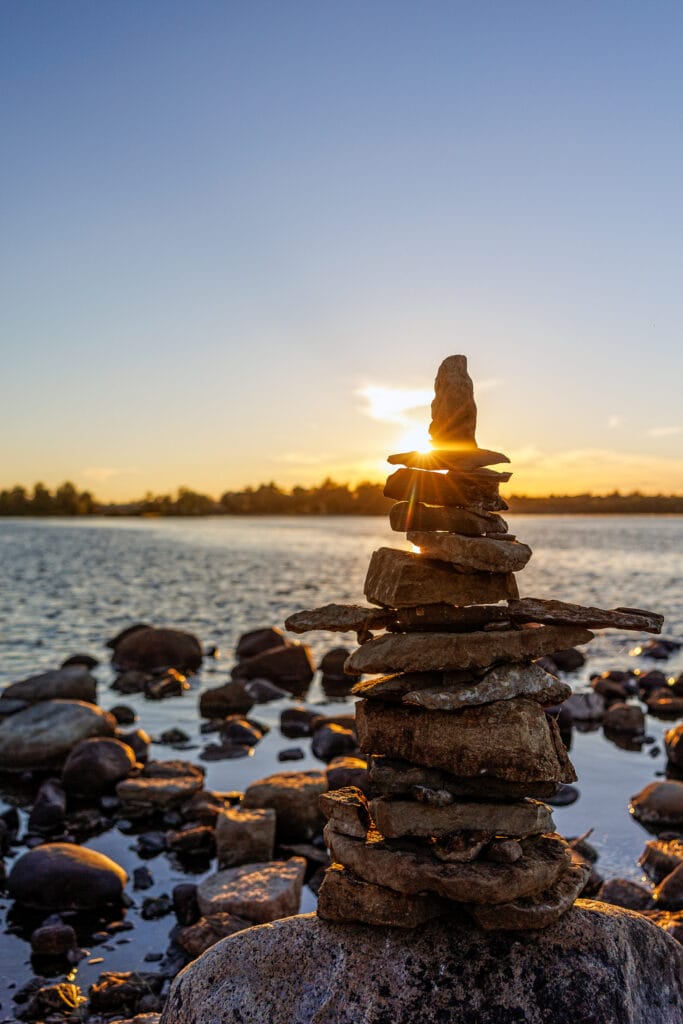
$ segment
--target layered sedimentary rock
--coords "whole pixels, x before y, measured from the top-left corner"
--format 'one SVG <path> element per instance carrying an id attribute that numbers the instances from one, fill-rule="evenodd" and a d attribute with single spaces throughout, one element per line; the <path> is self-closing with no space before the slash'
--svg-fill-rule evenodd
<path id="1" fill-rule="evenodd" d="M 344 664 L 349 675 L 380 674 L 355 684 L 358 743 L 370 766 L 364 792 L 351 786 L 322 794 L 319 806 L 328 821 L 325 834 L 333 863 L 320 887 L 319 915 L 331 921 L 410 928 L 447 914 L 472 928 L 532 931 L 550 927 L 569 910 L 586 883 L 590 867 L 573 857 L 568 843 L 556 834 L 551 811 L 541 800 L 577 778 L 555 722 L 544 709 L 567 699 L 572 690 L 533 660 L 591 641 L 590 627 L 660 631 L 662 616 L 638 609 L 601 609 L 545 599 L 520 598 L 516 577 L 531 557 L 531 548 L 516 539 L 497 512 L 507 507 L 498 490 L 511 476 L 488 468 L 508 460 L 502 453 L 476 447 L 476 406 L 464 356 L 453 356 L 441 365 L 436 379 L 430 431 L 435 449 L 429 453 L 408 452 L 388 457 L 398 468 L 388 479 L 384 494 L 397 500 L 389 515 L 392 529 L 405 532 L 415 551 L 382 547 L 371 556 L 364 589 L 369 605 L 329 605 L 291 615 L 286 626 L 299 633 L 312 629 L 357 632 L 359 645 Z"/>

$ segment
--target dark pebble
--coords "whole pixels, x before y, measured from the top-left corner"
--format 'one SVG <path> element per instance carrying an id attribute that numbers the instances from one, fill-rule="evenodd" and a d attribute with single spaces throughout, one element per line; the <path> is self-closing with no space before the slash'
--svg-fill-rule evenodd
<path id="1" fill-rule="evenodd" d="M 580 795 L 579 789 L 574 786 L 567 784 L 559 784 L 557 792 L 552 797 L 544 797 L 544 801 L 552 806 L 558 807 L 570 805 L 577 801 Z"/>
<path id="2" fill-rule="evenodd" d="M 154 883 L 153 876 L 147 867 L 143 866 L 134 869 L 133 874 L 133 887 L 135 891 L 144 890 L 149 889 Z"/>
<path id="3" fill-rule="evenodd" d="M 298 747 L 287 748 L 277 753 L 278 761 L 282 762 L 300 760 L 305 757 L 305 753 L 303 749 Z"/>
<path id="4" fill-rule="evenodd" d="M 141 915 L 144 920 L 155 920 L 165 916 L 173 911 L 173 904 L 171 899 L 168 895 L 164 894 L 158 897 L 150 897 L 145 899 L 142 906 Z"/>
<path id="5" fill-rule="evenodd" d="M 136 722 L 137 716 L 133 709 L 125 705 L 117 705 L 110 709 L 110 713 L 114 716 L 118 724 L 127 725 Z"/>

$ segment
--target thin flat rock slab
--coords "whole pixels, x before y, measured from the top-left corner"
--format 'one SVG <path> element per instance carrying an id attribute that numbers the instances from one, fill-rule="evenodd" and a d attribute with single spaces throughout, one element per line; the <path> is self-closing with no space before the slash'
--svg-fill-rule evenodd
<path id="1" fill-rule="evenodd" d="M 453 605 L 495 604 L 499 601 L 517 597 L 518 589 L 514 576 L 509 573 L 459 573 L 449 564 L 436 560 L 431 560 L 417 554 L 393 548 L 383 547 L 372 553 L 364 586 L 364 592 L 367 599 L 373 603 L 390 608 L 412 607 L 443 603 Z"/>
<path id="2" fill-rule="evenodd" d="M 475 438 L 477 414 L 472 381 L 467 370 L 467 357 L 461 354 L 448 356 L 440 365 L 434 383 L 435 396 L 431 405 L 432 418 L 429 429 L 430 436 L 438 447 L 464 447 L 470 449 L 476 448 Z"/>
<path id="3" fill-rule="evenodd" d="M 683 949 L 674 939 L 640 914 L 582 900 L 549 929 L 534 931 L 523 937 L 513 932 L 491 933 L 449 917 L 429 922 L 413 930 L 327 922 L 312 914 L 251 928 L 222 941 L 176 976 L 160 1024 L 311 1024 L 454 1024 L 461 1021 L 470 1024 L 579 1024 L 680 1024 L 683 1001 Z"/>
<path id="4" fill-rule="evenodd" d="M 664 620 L 663 616 L 653 612 L 637 609 L 618 608 L 609 610 L 552 600 L 528 598 L 510 600 L 508 604 L 508 612 L 510 620 L 522 623 L 533 622 L 563 625 L 574 625 L 592 628 L 613 628 L 656 633 L 660 633 Z"/>
<path id="5" fill-rule="evenodd" d="M 485 832 L 500 836 L 519 837 L 554 832 L 555 828 L 550 808 L 538 801 L 527 799 L 515 803 L 460 801 L 441 807 L 427 804 L 417 804 L 411 800 L 392 800 L 384 798 L 374 798 L 369 805 L 370 813 L 378 831 L 386 838 L 445 836 L 451 833 L 464 831 Z"/>
<path id="6" fill-rule="evenodd" d="M 402 760 L 390 756 L 374 755 L 369 758 L 368 773 L 373 796 L 404 797 L 427 801 L 443 802 L 444 793 L 454 798 L 463 797 L 475 800 L 501 800 L 514 801 L 528 797 L 539 799 L 551 799 L 559 788 L 556 782 L 513 782 L 489 776 L 467 778 L 454 776 L 447 772 Z"/>
<path id="7" fill-rule="evenodd" d="M 410 530 L 407 535 L 408 541 L 419 547 L 424 557 L 454 565 L 462 572 L 483 572 L 498 573 L 517 572 L 525 567 L 532 555 L 532 550 L 528 545 L 512 540 L 500 540 L 488 537 L 471 537 L 461 536 L 456 533 L 434 533 L 418 530 Z"/>
<path id="8" fill-rule="evenodd" d="M 522 696 L 531 699 L 544 706 L 551 706 L 562 703 L 572 695 L 571 687 L 532 662 L 501 665 L 487 672 L 482 678 L 463 682 L 445 682 L 455 673 L 444 673 L 440 682 L 435 685 L 428 684 L 402 694 L 401 699 L 402 703 L 433 710 L 454 711 L 464 707 L 481 705 Z M 426 678 L 431 678 L 432 673 L 425 673 Z M 372 691 L 364 695 L 372 698 Z"/>
<path id="9" fill-rule="evenodd" d="M 586 643 L 593 639 L 593 633 L 581 627 L 551 626 L 540 626 L 533 628 L 495 632 L 449 633 L 438 632 L 399 634 L 386 634 L 375 638 L 357 649 L 346 662 L 345 669 L 349 674 L 413 671 L 446 671 L 484 668 L 503 662 L 517 662 L 532 658 L 538 658 L 556 651 Z"/>
<path id="10" fill-rule="evenodd" d="M 432 506 L 416 501 L 401 501 L 392 506 L 389 515 L 391 528 L 399 533 L 412 529 L 427 531 L 449 531 L 468 536 L 480 536 L 491 533 L 508 533 L 508 524 L 500 516 L 493 513 L 478 512 L 454 507 Z"/>
<path id="11" fill-rule="evenodd" d="M 323 630 L 333 632 L 360 632 L 384 629 L 393 621 L 394 615 L 389 611 L 375 607 L 355 605 L 329 604 L 318 608 L 300 611 L 289 616 L 285 621 L 285 628 L 289 631 L 299 634 L 315 630 Z"/>
<path id="12" fill-rule="evenodd" d="M 526 930 L 546 928 L 553 924 L 572 907 L 583 890 L 591 872 L 591 866 L 588 862 L 576 860 L 569 864 L 567 868 L 549 888 L 535 895 L 529 895 L 498 905 L 469 904 L 466 908 L 480 927 L 486 930 Z"/>
<path id="13" fill-rule="evenodd" d="M 415 764 L 436 768 L 458 777 L 477 778 L 488 775 L 513 782 L 575 782 L 576 776 L 555 722 L 548 718 L 540 705 L 523 697 L 453 712 L 429 711 L 380 704 L 374 701 L 362 700 L 355 705 L 360 750 L 367 755 L 380 754 L 400 758 Z"/>
<path id="14" fill-rule="evenodd" d="M 431 892 L 446 899 L 482 903 L 499 903 L 548 889 L 566 868 L 570 858 L 570 848 L 564 839 L 553 834 L 523 841 L 523 856 L 514 863 L 503 864 L 480 861 L 449 863 L 439 860 L 424 846 L 417 846 L 413 849 L 393 848 L 380 837 L 367 842 L 337 833 L 327 825 L 325 835 L 332 858 L 364 880 L 409 895 Z"/>
<path id="15" fill-rule="evenodd" d="M 476 631 L 491 626 L 498 628 L 506 624 L 510 627 L 511 621 L 505 604 L 480 604 L 461 607 L 450 604 L 438 603 L 395 609 L 395 620 L 386 628 L 393 632 L 417 632 L 424 631 L 467 632 Z"/>
<path id="16" fill-rule="evenodd" d="M 456 672 L 451 673 L 431 672 L 419 672 L 401 673 L 375 678 L 360 681 L 352 687 L 352 694 L 370 699 L 379 700 L 385 703 L 401 703 L 407 694 L 424 689 L 439 689 L 448 685 L 469 683 L 474 684 L 477 678 L 474 673 L 467 671 Z"/>
<path id="17" fill-rule="evenodd" d="M 501 474 L 493 478 L 486 476 L 474 476 L 475 472 L 480 474 L 485 471 L 476 471 L 467 475 L 451 475 L 452 470 L 446 474 L 415 469 L 400 468 L 388 477 L 383 491 L 384 495 L 397 501 L 423 502 L 430 505 L 441 506 L 475 507 L 484 511 L 498 512 L 507 509 L 508 505 L 500 496 L 498 492 Z"/>
<path id="18" fill-rule="evenodd" d="M 389 888 L 364 881 L 339 864 L 333 864 L 326 872 L 318 894 L 317 914 L 322 919 L 339 922 L 357 922 L 378 927 L 413 928 L 430 920 L 454 911 L 451 903 L 431 894 L 405 895 Z"/>
<path id="19" fill-rule="evenodd" d="M 433 449 L 427 452 L 415 451 L 394 454 L 387 457 L 387 461 L 391 464 L 426 470 L 447 470 L 451 469 L 467 471 L 487 466 L 510 462 L 509 457 L 502 453 L 478 448 L 447 448 L 445 449 Z"/>
<path id="20" fill-rule="evenodd" d="M 322 794 L 319 799 L 320 808 L 325 817 L 331 822 L 336 831 L 359 838 L 365 838 L 372 824 L 366 797 L 360 789 L 352 786 L 348 786 L 337 790 L 331 790 Z"/>

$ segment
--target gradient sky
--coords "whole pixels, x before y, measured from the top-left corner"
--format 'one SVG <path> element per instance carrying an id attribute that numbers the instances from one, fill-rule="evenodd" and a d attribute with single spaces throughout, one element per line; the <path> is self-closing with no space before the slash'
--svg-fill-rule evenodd
<path id="1" fill-rule="evenodd" d="M 683 4 L 676 2 L 357 0 L 243 0 L 2 0 L 0 15 L 0 486 L 71 480 L 105 498 L 126 498 L 185 485 L 215 494 L 272 479 L 284 485 L 382 476 L 384 456 L 429 418 L 425 404 L 439 361 L 452 352 L 466 352 L 479 399 L 479 444 L 508 451 L 514 460 L 510 491 L 528 492 L 634 489 L 683 493 L 683 115 Z"/>

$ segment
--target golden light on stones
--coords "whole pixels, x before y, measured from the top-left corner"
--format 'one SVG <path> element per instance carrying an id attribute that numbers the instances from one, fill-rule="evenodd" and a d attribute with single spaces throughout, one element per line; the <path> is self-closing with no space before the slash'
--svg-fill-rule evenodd
<path id="1" fill-rule="evenodd" d="M 527 564 L 532 551 L 510 533 L 499 488 L 511 475 L 489 467 L 509 461 L 505 454 L 478 448 L 475 437 L 477 412 L 465 356 L 446 358 L 437 374 L 430 427 L 431 444 L 423 447 L 413 433 L 388 461 L 394 467 L 383 493 L 396 501 L 390 512 L 391 529 L 406 534 L 412 550 L 383 547 L 373 553 L 363 589 L 372 606 L 331 605 L 291 615 L 285 625 L 297 634 L 312 629 L 357 632 L 359 645 L 344 666 L 353 676 L 378 675 L 354 685 L 359 746 L 369 765 L 367 791 L 352 787 L 327 793 L 321 807 L 328 820 L 325 835 L 333 863 L 319 889 L 318 914 L 327 920 L 409 928 L 459 908 L 480 928 L 524 930 L 547 927 L 569 910 L 587 882 L 589 866 L 575 859 L 567 842 L 555 833 L 550 808 L 539 802 L 576 777 L 554 720 L 543 709 L 566 700 L 572 690 L 534 663 L 536 658 L 592 640 L 591 625 L 660 632 L 662 617 L 630 609 L 607 611 L 550 600 L 520 599 L 515 575 Z"/>

